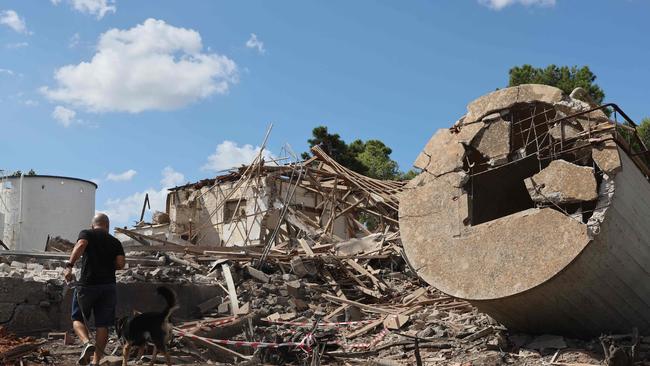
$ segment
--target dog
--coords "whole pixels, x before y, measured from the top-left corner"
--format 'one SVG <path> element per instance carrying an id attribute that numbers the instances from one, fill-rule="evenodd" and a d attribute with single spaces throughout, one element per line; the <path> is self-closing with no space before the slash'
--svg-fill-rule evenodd
<path id="1" fill-rule="evenodd" d="M 153 343 L 154 347 L 151 363 L 153 366 L 159 351 L 163 352 L 166 358 L 167 365 L 171 366 L 171 360 L 168 350 L 168 345 L 171 339 L 172 333 L 172 326 L 169 320 L 171 313 L 178 308 L 176 300 L 176 295 L 172 290 L 167 287 L 162 286 L 157 288 L 157 293 L 165 299 L 166 303 L 166 307 L 160 312 L 147 312 L 131 317 L 125 317 L 117 320 L 116 325 L 116 331 L 119 338 L 124 342 L 123 353 L 123 366 L 126 366 L 129 357 L 129 353 L 134 346 L 139 348 L 138 357 L 142 357 L 147 343 Z"/>

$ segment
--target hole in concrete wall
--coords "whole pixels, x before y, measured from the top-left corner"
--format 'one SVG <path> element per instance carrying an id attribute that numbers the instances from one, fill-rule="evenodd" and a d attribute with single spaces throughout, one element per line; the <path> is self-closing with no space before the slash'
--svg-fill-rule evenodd
<path id="1" fill-rule="evenodd" d="M 511 137 L 512 151 L 523 149 L 526 155 L 532 154 L 545 149 L 550 145 L 551 139 L 548 133 L 549 129 L 549 122 L 554 120 L 556 116 L 556 112 L 552 105 L 544 103 L 527 103 L 514 105 L 510 110 L 505 119 L 512 123 L 511 132 Z"/>
<path id="2" fill-rule="evenodd" d="M 235 199 L 227 201 L 224 205 L 223 213 L 224 223 L 230 223 L 234 221 L 238 220 L 246 216 L 245 211 L 246 203 L 246 199 Z"/>
<path id="3" fill-rule="evenodd" d="M 536 206 L 529 195 L 523 179 L 539 172 L 539 163 L 535 156 L 531 156 L 513 163 L 494 169 L 473 175 L 465 185 L 465 189 L 469 196 L 468 202 L 471 225 L 476 225 L 534 207 Z"/>

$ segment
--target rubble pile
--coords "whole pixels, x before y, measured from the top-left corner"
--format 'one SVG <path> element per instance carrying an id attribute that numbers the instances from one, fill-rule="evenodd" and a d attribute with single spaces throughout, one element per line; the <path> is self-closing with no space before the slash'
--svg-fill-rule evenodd
<path id="1" fill-rule="evenodd" d="M 503 263 L 490 263 L 489 241 L 462 230 L 465 223 L 483 227 L 493 236 L 519 245 L 522 241 L 501 231 L 490 232 L 492 214 L 468 203 L 482 194 L 487 203 L 502 208 L 504 217 L 523 207 L 496 204 L 488 191 L 468 198 L 466 176 L 476 169 L 486 173 L 508 164 L 522 147 L 502 134 L 512 128 L 502 111 L 511 90 L 506 90 L 504 100 L 481 99 L 470 107 L 466 121 L 476 117 L 481 123 L 457 125 L 451 138 L 449 130 L 436 134 L 416 163 L 424 172 L 410 183 L 370 179 L 341 166 L 317 146 L 312 149 L 313 157 L 305 161 L 281 165 L 264 161 L 262 150 L 253 162 L 221 176 L 170 189 L 165 213 L 156 214 L 153 223 L 140 222 L 135 228 L 115 228 L 127 252 L 127 268 L 117 272 L 118 285 L 131 285 L 132 295 L 161 284 L 173 285 L 176 292 L 194 288 L 177 297 L 181 307 L 172 315 L 174 364 L 425 365 L 649 365 L 650 341 L 631 327 L 628 334 L 568 337 L 541 332 L 519 333 L 478 310 L 475 299 L 464 300 L 463 291 L 473 291 L 479 284 L 483 295 L 503 295 L 527 284 L 515 274 L 490 277 L 495 266 L 514 270 Z M 551 159 L 517 182 L 517 194 L 525 194 L 531 204 L 548 208 L 544 229 L 553 228 L 560 213 L 551 207 L 559 206 L 577 216 L 590 208 L 584 204 L 601 198 L 605 170 L 619 172 L 611 151 L 598 151 L 610 141 L 598 139 L 593 148 L 565 140 L 574 163 Z M 3 276 L 55 280 L 64 253 L 46 253 L 48 264 L 26 263 L 14 259 L 0 266 Z M 551 90 L 536 87 L 509 95 L 519 101 L 512 113 L 540 104 L 582 105 Z M 550 296 L 522 314 L 516 307 L 499 309 L 498 314 L 511 313 L 534 319 L 554 297 Z M 60 349 L 59 339 L 46 344 L 63 363 L 74 359 L 77 349 Z M 119 340 L 113 335 L 107 349 L 107 364 L 121 363 Z M 131 301 L 128 312 L 155 310 L 158 302 Z M 452 266 L 454 276 L 434 288 L 427 283 Z M 578 191 L 557 177 L 579 176 L 587 183 Z M 538 264 L 527 268 L 528 273 L 547 274 L 540 255 Z M 196 288 L 212 290 L 203 297 L 194 296 Z M 584 149 L 601 157 L 582 160 Z M 541 216 L 515 213 L 512 220 Z M 441 246 L 449 239 L 458 241 L 452 249 Z M 602 157 L 600 170 L 587 166 Z M 558 119 L 568 116 L 559 106 Z M 450 286 L 455 283 L 467 285 L 459 290 Z M 429 246 L 412 246 L 418 239 Z M 502 112 L 484 115 L 482 109 Z M 551 252 L 558 258 L 563 247 Z M 569 126 L 560 120 L 559 129 Z"/>
<path id="2" fill-rule="evenodd" d="M 30 337 L 17 337 L 10 333 L 0 326 L 0 365 L 8 365 L 18 360 L 18 363 L 25 356 L 34 361 L 39 362 L 44 360 L 42 357 L 45 353 L 38 348 L 46 342 Z"/>
<path id="3" fill-rule="evenodd" d="M 62 263 L 56 263 L 48 262 L 41 264 L 42 263 L 31 262 L 25 263 L 17 260 L 13 260 L 8 263 L 0 261 L 0 277 L 18 278 L 27 281 L 36 281 L 41 282 L 56 281 L 58 282 L 62 281 L 62 274 L 63 270 Z"/>

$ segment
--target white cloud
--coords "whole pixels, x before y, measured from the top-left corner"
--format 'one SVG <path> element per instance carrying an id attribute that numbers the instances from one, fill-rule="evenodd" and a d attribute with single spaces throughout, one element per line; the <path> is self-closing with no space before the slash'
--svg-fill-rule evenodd
<path id="1" fill-rule="evenodd" d="M 170 167 L 166 167 L 162 172 L 161 189 L 150 188 L 125 197 L 120 198 L 108 199 L 105 203 L 102 212 L 106 212 L 114 226 L 127 226 L 132 224 L 139 218 L 146 193 L 149 195 L 151 210 L 150 212 L 157 211 L 165 211 L 167 193 L 169 188 L 185 181 L 184 175 L 175 171 Z M 173 179 L 168 177 L 174 177 Z"/>
<path id="2" fill-rule="evenodd" d="M 479 3 L 495 10 L 500 10 L 508 6 L 516 4 L 520 4 L 526 6 L 537 6 L 550 7 L 555 6 L 557 0 L 479 0 Z"/>
<path id="3" fill-rule="evenodd" d="M 26 106 L 31 107 L 35 107 L 39 105 L 39 102 L 31 99 L 27 99 L 21 102 Z"/>
<path id="4" fill-rule="evenodd" d="M 75 105 L 94 112 L 123 111 L 134 113 L 150 110 L 171 110 L 180 108 L 216 93 L 223 94 L 227 93 L 231 85 L 238 81 L 238 71 L 236 63 L 225 56 L 214 53 L 204 53 L 200 34 L 193 30 L 171 26 L 161 20 L 149 19 L 128 30 L 111 29 L 101 35 L 97 47 L 97 52 L 90 61 L 61 67 L 54 73 L 58 85 L 54 88 L 42 87 L 41 92 L 51 100 Z"/>
<path id="5" fill-rule="evenodd" d="M 115 13 L 116 11 L 115 0 L 68 0 L 70 4 L 76 11 L 87 14 L 93 15 L 97 17 L 97 19 L 101 19 L 109 12 Z M 60 4 L 62 0 L 50 0 L 51 3 L 56 6 L 56 5 Z"/>
<path id="6" fill-rule="evenodd" d="M 123 182 L 132 180 L 133 178 L 137 173 L 134 169 L 130 169 L 120 173 L 108 173 L 106 179 L 106 180 L 116 182 Z"/>
<path id="7" fill-rule="evenodd" d="M 202 168 L 202 170 L 217 172 L 232 168 L 241 166 L 243 164 L 250 164 L 257 155 L 259 154 L 260 148 L 259 146 L 253 147 L 252 145 L 248 144 L 241 146 L 234 142 L 226 140 L 217 145 L 215 152 L 207 158 L 207 163 Z M 272 154 L 266 149 L 262 155 L 266 158 L 271 158 Z"/>
<path id="8" fill-rule="evenodd" d="M 0 74 L 3 74 L 13 76 L 15 74 L 13 70 L 0 68 Z"/>
<path id="9" fill-rule="evenodd" d="M 169 188 L 181 185 L 186 183 L 185 177 L 182 173 L 175 171 L 172 167 L 168 166 L 162 170 L 162 175 L 163 177 L 160 182 L 162 187 L 167 187 Z"/>
<path id="10" fill-rule="evenodd" d="M 16 43 L 9 43 L 4 46 L 7 48 L 12 49 L 23 48 L 28 46 L 30 44 L 27 42 L 18 42 Z"/>
<path id="11" fill-rule="evenodd" d="M 76 112 L 74 110 L 61 106 L 56 106 L 51 114 L 51 116 L 66 128 L 72 125 L 75 121 Z"/>
<path id="12" fill-rule="evenodd" d="M 24 18 L 22 18 L 13 10 L 5 10 L 0 12 L 0 23 L 7 26 L 17 32 L 26 34 L 30 32 L 28 32 Z"/>
<path id="13" fill-rule="evenodd" d="M 257 49 L 258 53 L 263 54 L 267 51 L 265 49 L 264 47 L 264 43 L 258 39 L 256 34 L 252 33 L 251 33 L 250 37 L 245 44 L 247 48 Z"/>

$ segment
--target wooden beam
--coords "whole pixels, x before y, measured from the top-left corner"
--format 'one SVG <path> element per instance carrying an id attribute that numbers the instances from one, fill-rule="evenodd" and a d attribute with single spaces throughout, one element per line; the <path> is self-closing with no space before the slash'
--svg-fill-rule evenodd
<path id="1" fill-rule="evenodd" d="M 231 308 L 232 315 L 238 315 L 239 311 L 239 302 L 238 302 L 236 289 L 228 263 L 223 263 L 222 268 L 225 280 L 226 280 Z"/>

